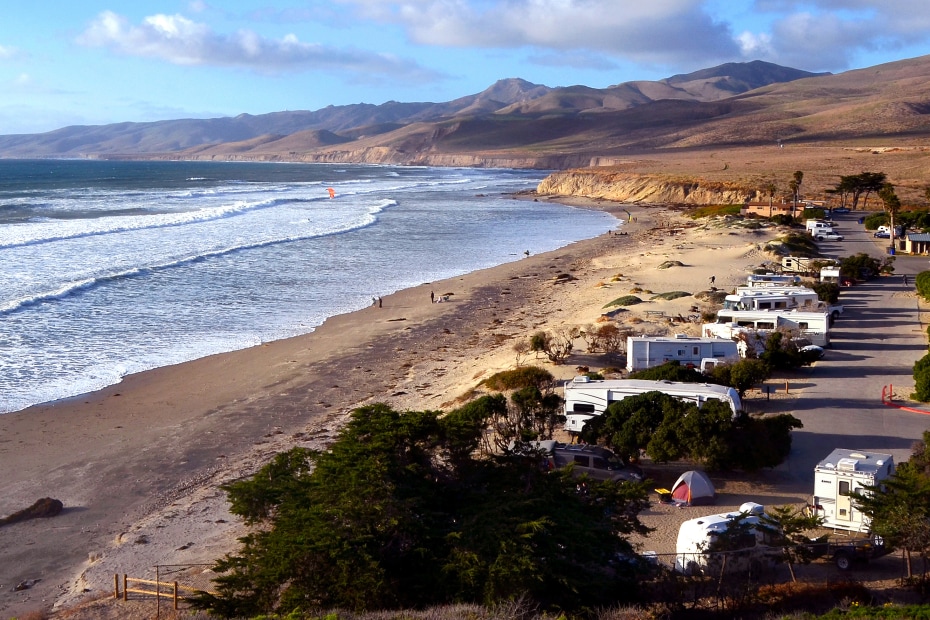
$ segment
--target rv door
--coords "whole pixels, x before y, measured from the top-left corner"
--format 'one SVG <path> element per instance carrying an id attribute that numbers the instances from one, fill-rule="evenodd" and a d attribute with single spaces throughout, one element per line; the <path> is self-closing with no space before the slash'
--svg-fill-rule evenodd
<path id="1" fill-rule="evenodd" d="M 836 516 L 837 520 L 851 521 L 852 503 L 850 497 L 851 490 L 849 481 L 845 480 L 837 480 L 836 507 Z"/>

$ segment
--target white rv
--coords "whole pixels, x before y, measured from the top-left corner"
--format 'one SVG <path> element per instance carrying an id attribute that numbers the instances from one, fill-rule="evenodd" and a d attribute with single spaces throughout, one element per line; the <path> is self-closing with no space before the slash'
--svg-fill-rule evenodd
<path id="1" fill-rule="evenodd" d="M 768 332 L 778 329 L 788 330 L 806 338 L 813 344 L 823 347 L 829 345 L 829 329 L 832 322 L 831 314 L 825 311 L 802 312 L 795 311 L 737 310 L 720 309 L 716 322 L 720 324 L 734 324 L 760 332 Z"/>
<path id="2" fill-rule="evenodd" d="M 677 333 L 674 337 L 630 336 L 627 340 L 627 370 L 633 372 L 654 367 L 670 361 L 677 361 L 682 365 L 699 368 L 705 360 L 734 361 L 739 358 L 736 343 L 728 339 L 693 337 Z"/>
<path id="3" fill-rule="evenodd" d="M 710 549 L 717 537 L 728 530 L 731 524 L 739 518 L 740 523 L 749 525 L 749 534 L 738 553 L 733 554 L 726 564 L 731 570 L 745 570 L 749 565 L 761 563 L 770 564 L 782 555 L 781 548 L 768 546 L 772 527 L 761 526 L 765 508 L 758 503 L 748 502 L 741 505 L 737 512 L 721 513 L 699 517 L 683 522 L 680 527 L 676 545 L 675 570 L 684 574 L 718 573 L 723 568 L 722 553 L 713 553 Z"/>
<path id="4" fill-rule="evenodd" d="M 739 287 L 734 294 L 726 295 L 723 308 L 733 310 L 780 310 L 805 309 L 812 310 L 817 308 L 820 302 L 818 295 L 813 290 L 803 287 L 767 287 L 761 288 Z"/>
<path id="5" fill-rule="evenodd" d="M 839 267 L 823 267 L 820 272 L 820 282 L 827 282 L 839 284 L 841 275 Z"/>
<path id="6" fill-rule="evenodd" d="M 862 532 L 867 532 L 869 528 L 869 519 L 859 511 L 856 505 L 848 495 L 853 492 L 864 492 L 866 488 L 879 485 L 881 481 L 892 476 L 895 468 L 892 455 L 888 454 L 842 449 L 836 449 L 814 467 L 814 492 L 812 507 L 814 514 L 823 518 L 826 527 Z"/>
<path id="7" fill-rule="evenodd" d="M 742 410 L 742 404 L 738 393 L 734 388 L 720 385 L 663 381 L 635 380 L 592 380 L 585 376 L 578 376 L 564 386 L 565 413 L 566 417 L 565 430 L 571 433 L 580 433 L 588 419 L 603 414 L 609 405 L 631 396 L 657 391 L 681 400 L 692 402 L 700 407 L 709 400 L 718 400 L 727 403 L 736 417 Z"/>
<path id="8" fill-rule="evenodd" d="M 783 286 L 795 286 L 801 284 L 801 277 L 797 275 L 781 274 L 768 273 L 766 274 L 749 274 L 747 277 L 747 286 L 752 287 Z"/>
<path id="9" fill-rule="evenodd" d="M 786 256 L 781 259 L 781 267 L 782 271 L 787 273 L 806 274 L 814 275 L 822 267 L 836 264 L 836 260 L 827 258 L 807 257 Z"/>
<path id="10" fill-rule="evenodd" d="M 738 287 L 734 293 L 725 297 L 724 309 L 733 310 L 794 310 L 808 312 L 828 312 L 834 321 L 845 310 L 841 304 L 830 304 L 820 301 L 817 293 L 811 289 L 800 286 L 770 286 L 768 287 Z"/>

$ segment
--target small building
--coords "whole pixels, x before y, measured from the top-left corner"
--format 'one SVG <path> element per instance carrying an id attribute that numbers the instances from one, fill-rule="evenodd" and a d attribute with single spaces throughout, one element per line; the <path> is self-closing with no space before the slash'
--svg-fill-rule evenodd
<path id="1" fill-rule="evenodd" d="M 793 216 L 802 213 L 804 209 L 804 205 L 793 205 L 792 203 L 778 202 L 750 202 L 741 207 L 740 214 L 743 216 L 752 215 L 769 218 L 778 215 L 782 215 Z"/>
<path id="2" fill-rule="evenodd" d="M 930 233 L 908 233 L 904 241 L 903 251 L 908 254 L 915 255 L 930 255 Z"/>
<path id="3" fill-rule="evenodd" d="M 836 449 L 814 467 L 814 493 L 812 501 L 812 509 L 814 514 L 823 518 L 826 527 L 862 532 L 869 532 L 869 518 L 862 514 L 850 496 L 854 492 L 868 492 L 867 487 L 875 487 L 894 473 L 894 463 L 892 455 L 888 454 L 844 449 Z"/>

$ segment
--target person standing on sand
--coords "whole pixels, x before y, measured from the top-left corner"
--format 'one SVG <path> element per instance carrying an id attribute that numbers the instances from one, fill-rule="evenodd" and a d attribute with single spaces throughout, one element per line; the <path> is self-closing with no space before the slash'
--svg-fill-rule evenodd
<path id="1" fill-rule="evenodd" d="M 382 306 L 382 298 L 379 296 L 377 299 L 378 303 L 378 307 L 381 308 Z"/>
<path id="2" fill-rule="evenodd" d="M 435 296 L 433 291 L 431 291 L 430 295 L 431 303 L 434 303 L 435 301 Z"/>

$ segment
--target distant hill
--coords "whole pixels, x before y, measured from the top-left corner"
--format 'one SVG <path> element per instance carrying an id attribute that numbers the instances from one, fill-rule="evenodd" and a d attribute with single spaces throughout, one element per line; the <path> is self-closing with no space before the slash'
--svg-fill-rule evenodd
<path id="1" fill-rule="evenodd" d="M 96 126 L 73 126 L 41 134 L 0 136 L 0 157 L 131 157 L 402 163 L 445 165 L 494 165 L 549 168 L 658 149 L 715 147 L 772 143 L 779 140 L 834 140 L 926 136 L 930 109 L 930 55 L 836 75 L 811 73 L 763 62 L 731 63 L 657 81 L 633 81 L 601 89 L 579 86 L 551 88 L 515 78 L 500 80 L 483 92 L 443 103 L 419 102 L 331 106 L 315 111 L 292 111 L 211 119 L 191 119 Z"/>

